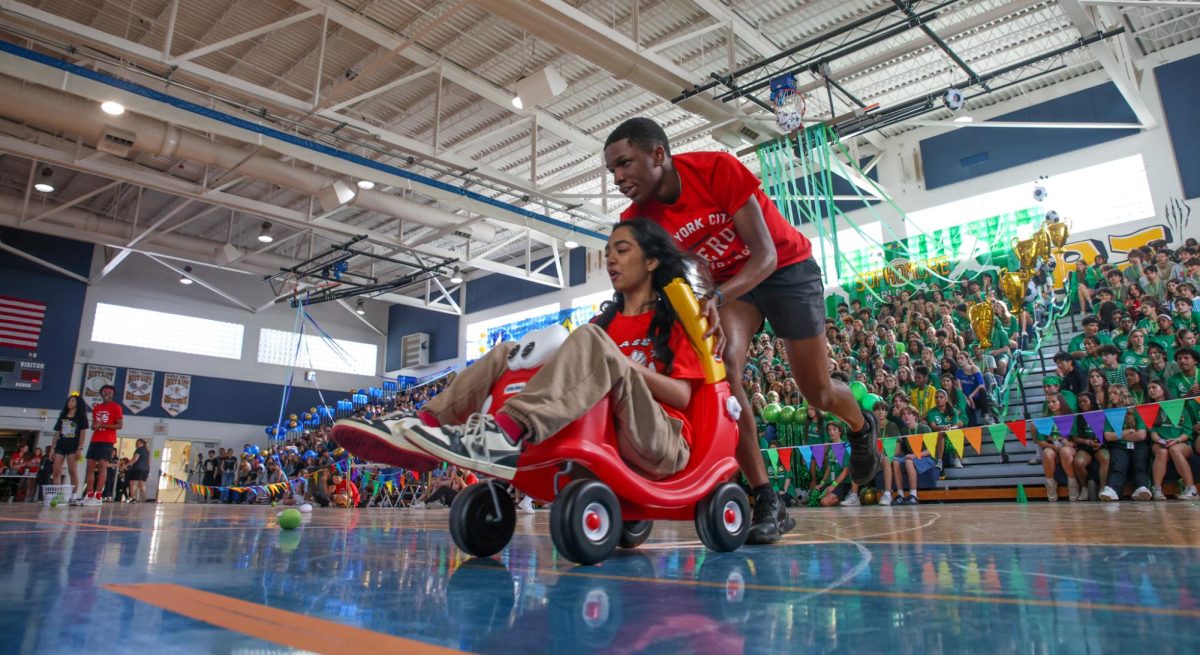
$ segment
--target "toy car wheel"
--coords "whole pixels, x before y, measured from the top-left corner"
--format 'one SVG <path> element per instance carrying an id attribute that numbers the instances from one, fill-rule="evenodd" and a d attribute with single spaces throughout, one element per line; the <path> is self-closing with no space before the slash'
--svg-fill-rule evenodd
<path id="1" fill-rule="evenodd" d="M 510 540 L 515 530 L 516 516 L 515 507 L 510 496 L 503 489 L 496 489 L 494 499 L 490 481 L 473 484 L 462 491 L 452 501 L 449 524 L 452 538 L 460 549 L 475 557 L 488 557 L 502 550 Z M 495 512 L 498 500 L 499 515 Z"/>
<path id="2" fill-rule="evenodd" d="M 652 521 L 645 520 L 641 521 L 625 521 L 623 524 L 619 546 L 626 549 L 636 548 L 645 542 L 650 535 L 653 525 Z"/>
<path id="3" fill-rule="evenodd" d="M 745 493 L 737 484 L 727 482 L 720 485 L 707 497 L 697 505 L 695 520 L 697 531 L 704 545 L 717 552 L 729 552 L 737 549 L 744 544 L 748 535 L 750 520 L 749 502 Z"/>
<path id="4" fill-rule="evenodd" d="M 603 561 L 614 552 L 621 538 L 622 528 L 620 505 L 613 491 L 604 484 L 595 480 L 576 480 L 567 485 L 558 495 L 551 507 L 551 531 L 555 546 L 566 559 L 579 564 L 589 565 Z"/>

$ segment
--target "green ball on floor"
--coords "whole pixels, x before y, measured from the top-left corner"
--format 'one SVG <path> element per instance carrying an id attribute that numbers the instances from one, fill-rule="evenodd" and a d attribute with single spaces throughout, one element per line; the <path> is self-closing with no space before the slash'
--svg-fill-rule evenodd
<path id="1" fill-rule="evenodd" d="M 272 507 L 276 507 L 277 506 L 277 502 L 276 501 L 272 501 L 271 504 Z"/>
<path id="2" fill-rule="evenodd" d="M 300 512 L 294 509 L 287 509 L 279 514 L 278 523 L 281 528 L 287 530 L 293 530 L 300 526 L 301 522 L 301 516 Z"/>

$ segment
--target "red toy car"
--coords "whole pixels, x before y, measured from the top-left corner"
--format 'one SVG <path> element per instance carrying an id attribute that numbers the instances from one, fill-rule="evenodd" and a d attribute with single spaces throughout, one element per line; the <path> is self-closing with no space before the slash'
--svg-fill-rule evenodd
<path id="1" fill-rule="evenodd" d="M 723 364 L 712 356 L 713 339 L 701 336 L 708 329 L 689 285 L 677 279 L 665 289 L 700 359 L 706 378 L 694 393 L 686 413 L 695 436 L 686 468 L 667 479 L 650 481 L 630 468 L 620 457 L 607 399 L 552 438 L 526 448 L 519 458 L 513 486 L 536 499 L 551 503 L 551 533 L 558 552 L 578 564 L 593 564 L 605 560 L 617 547 L 634 548 L 647 540 L 654 520 L 693 520 L 703 544 L 721 553 L 735 550 L 745 542 L 749 528 L 749 505 L 745 490 L 730 481 L 738 469 L 734 454 L 738 438 L 736 419 L 740 407 L 730 393 Z M 450 532 L 457 546 L 474 556 L 489 557 L 505 547 L 514 533 L 516 519 L 515 504 L 498 481 L 486 480 L 462 490 L 451 503 Z M 530 374 L 525 370 L 508 371 L 494 385 L 489 412 L 496 412 Z"/>

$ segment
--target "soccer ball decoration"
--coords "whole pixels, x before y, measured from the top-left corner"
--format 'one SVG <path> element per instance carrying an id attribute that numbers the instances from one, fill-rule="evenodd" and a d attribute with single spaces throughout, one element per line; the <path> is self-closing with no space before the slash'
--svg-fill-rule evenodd
<path id="1" fill-rule="evenodd" d="M 957 112 L 962 109 L 965 104 L 965 97 L 962 91 L 956 88 L 950 88 L 945 91 L 942 98 L 945 107 L 953 112 Z"/>
<path id="2" fill-rule="evenodd" d="M 1048 191 L 1044 185 L 1048 177 L 1046 176 L 1040 176 L 1035 182 L 1035 187 L 1033 193 L 1033 198 L 1038 202 L 1044 202 L 1048 196 Z"/>
<path id="3" fill-rule="evenodd" d="M 1045 216 L 1045 221 L 1048 223 L 1057 223 L 1061 220 L 1057 212 L 1051 209 Z"/>

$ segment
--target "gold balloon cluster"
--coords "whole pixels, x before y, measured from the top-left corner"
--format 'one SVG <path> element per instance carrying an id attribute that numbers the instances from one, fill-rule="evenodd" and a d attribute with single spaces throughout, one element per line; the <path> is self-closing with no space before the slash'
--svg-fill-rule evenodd
<path id="1" fill-rule="evenodd" d="M 1047 218 L 1038 231 L 1028 239 L 1014 239 L 1013 248 L 1021 268 L 1015 272 L 1002 267 L 999 276 L 1000 290 L 1014 314 L 1020 314 L 1027 287 L 1041 261 L 1048 261 L 1052 254 L 1062 256 L 1071 228 L 1069 221 Z M 995 318 L 992 305 L 985 301 L 971 306 L 968 310 L 968 317 L 982 347 L 991 348 L 990 337 Z"/>

